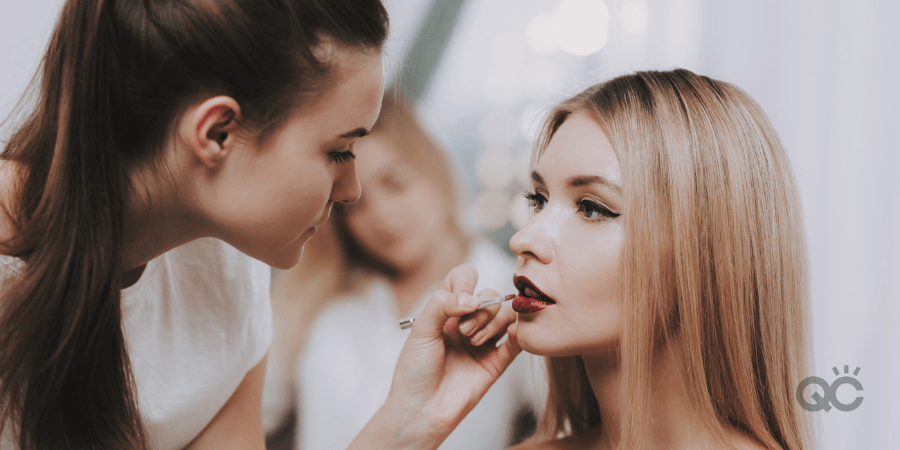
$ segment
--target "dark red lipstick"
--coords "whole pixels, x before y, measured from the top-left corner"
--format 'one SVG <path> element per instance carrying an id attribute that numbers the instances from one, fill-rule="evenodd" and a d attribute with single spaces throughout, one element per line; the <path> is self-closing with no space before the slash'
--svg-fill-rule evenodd
<path id="1" fill-rule="evenodd" d="M 534 313 L 544 309 L 556 303 L 554 300 L 542 292 L 527 278 L 523 276 L 516 276 L 514 279 L 514 284 L 519 291 L 519 295 L 513 300 L 512 307 L 516 312 L 526 314 Z"/>

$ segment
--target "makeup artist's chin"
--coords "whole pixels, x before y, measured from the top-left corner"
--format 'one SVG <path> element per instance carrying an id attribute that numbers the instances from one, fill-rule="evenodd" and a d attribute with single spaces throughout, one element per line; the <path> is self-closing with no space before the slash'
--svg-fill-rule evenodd
<path id="1" fill-rule="evenodd" d="M 282 247 L 277 253 L 266 260 L 258 258 L 275 269 L 286 270 L 295 266 L 301 259 L 303 255 L 305 245 L 308 240 L 313 237 L 316 231 L 316 225 L 304 231 L 297 239 Z"/>

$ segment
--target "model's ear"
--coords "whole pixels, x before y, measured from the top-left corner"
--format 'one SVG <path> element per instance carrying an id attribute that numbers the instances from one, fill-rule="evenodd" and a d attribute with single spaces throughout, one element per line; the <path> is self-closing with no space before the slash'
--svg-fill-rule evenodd
<path id="1" fill-rule="evenodd" d="M 236 143 L 235 132 L 239 127 L 238 122 L 241 117 L 240 107 L 233 98 L 226 96 L 216 96 L 208 99 L 188 109 L 182 118 L 179 129 L 182 140 L 193 154 L 202 164 L 211 169 L 217 168 L 233 151 L 233 147 Z"/>

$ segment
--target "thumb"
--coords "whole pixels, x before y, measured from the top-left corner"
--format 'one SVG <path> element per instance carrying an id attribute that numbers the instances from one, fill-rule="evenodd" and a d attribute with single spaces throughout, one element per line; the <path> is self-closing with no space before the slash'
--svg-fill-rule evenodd
<path id="1" fill-rule="evenodd" d="M 462 316 L 476 310 L 480 302 L 472 293 L 464 293 L 456 294 L 442 289 L 436 292 L 428 302 L 415 321 L 409 339 L 442 339 L 444 326 L 450 318 Z"/>

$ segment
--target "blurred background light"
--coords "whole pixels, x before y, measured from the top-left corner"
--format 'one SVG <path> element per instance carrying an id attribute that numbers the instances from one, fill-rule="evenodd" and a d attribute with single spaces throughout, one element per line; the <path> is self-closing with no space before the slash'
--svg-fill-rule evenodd
<path id="1" fill-rule="evenodd" d="M 645 0 L 626 0 L 621 4 L 620 15 L 620 23 L 624 31 L 631 35 L 641 35 L 646 32 L 649 21 L 649 10 Z"/>
<path id="2" fill-rule="evenodd" d="M 477 196 L 474 203 L 474 210 L 477 222 L 482 229 L 491 231 L 500 229 L 507 224 L 509 218 L 508 213 L 510 206 L 510 199 L 508 194 L 500 190 L 492 189 L 484 191 Z"/>
<path id="3" fill-rule="evenodd" d="M 554 17 L 548 14 L 541 13 L 534 16 L 529 22 L 526 27 L 526 41 L 529 48 L 535 53 L 539 55 L 546 56 L 552 55 L 558 51 L 559 47 L 556 42 L 556 37 L 555 22 Z"/>
<path id="4" fill-rule="evenodd" d="M 521 33 L 510 32 L 502 32 L 492 39 L 489 50 L 493 62 L 496 67 L 502 67 L 517 68 L 524 62 L 527 56 L 527 47 L 524 43 Z"/>
<path id="5" fill-rule="evenodd" d="M 565 0 L 558 7 L 553 17 L 556 42 L 563 51 L 576 56 L 586 56 L 599 52 L 607 44 L 609 37 L 609 20 L 610 16 L 608 8 L 603 0 Z"/>
<path id="6" fill-rule="evenodd" d="M 493 148 L 507 149 L 515 143 L 518 137 L 519 127 L 517 118 L 512 114 L 508 112 L 500 110 L 495 110 L 485 115 L 479 122 L 478 130 L 480 141 L 484 147 Z"/>
<path id="7" fill-rule="evenodd" d="M 521 83 L 520 78 L 515 70 L 508 66 L 493 70 L 486 74 L 482 87 L 482 98 L 490 106 L 511 106 L 515 104 L 519 101 L 521 94 Z"/>
<path id="8" fill-rule="evenodd" d="M 516 167 L 512 153 L 506 150 L 495 150 L 483 154 L 476 160 L 476 176 L 481 186 L 488 188 L 494 188 L 501 189 L 507 187 L 512 181 L 516 174 Z"/>
<path id="9" fill-rule="evenodd" d="M 519 75 L 525 96 L 535 99 L 544 99 L 551 98 L 562 90 L 563 82 L 562 74 L 559 68 L 558 64 L 548 59 L 535 59 L 528 62 L 523 68 Z"/>
<path id="10" fill-rule="evenodd" d="M 547 107 L 539 103 L 531 103 L 522 108 L 519 119 L 519 131 L 522 137 L 529 143 L 534 141 L 539 133 L 542 120 L 547 111 Z"/>

